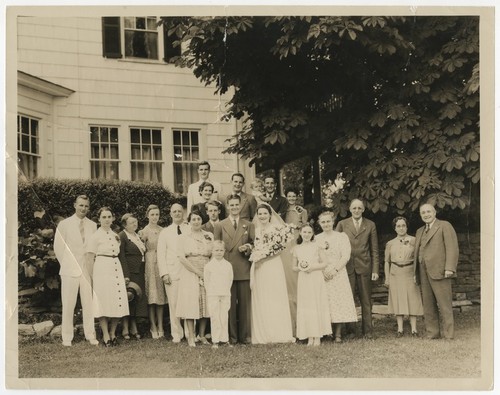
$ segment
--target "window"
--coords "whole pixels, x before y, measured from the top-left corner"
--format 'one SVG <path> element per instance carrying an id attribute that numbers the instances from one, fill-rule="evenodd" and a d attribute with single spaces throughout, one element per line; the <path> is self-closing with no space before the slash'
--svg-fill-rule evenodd
<path id="1" fill-rule="evenodd" d="M 197 180 L 197 166 L 200 157 L 199 154 L 199 131 L 195 130 L 186 130 L 174 129 L 173 134 L 174 164 L 174 191 L 186 195 L 189 185 Z"/>
<path id="2" fill-rule="evenodd" d="M 96 179 L 101 178 L 114 180 L 119 178 L 119 169 L 118 171 L 119 161 L 118 132 L 118 127 L 96 126 L 90 126 L 91 142 L 91 157 L 90 161 L 91 169 L 91 178 Z"/>
<path id="3" fill-rule="evenodd" d="M 162 182 L 162 147 L 161 130 L 157 129 L 137 128 L 130 128 L 131 152 L 131 180 L 137 180 Z"/>
<path id="4" fill-rule="evenodd" d="M 163 25 L 157 26 L 158 18 L 154 16 L 148 16 L 144 17 L 103 17 L 102 22 L 103 44 L 103 56 L 107 58 L 121 58 L 123 57 L 131 59 L 135 58 L 142 59 L 159 60 L 161 55 L 164 62 L 171 62 L 172 58 L 180 56 L 181 52 L 181 46 L 174 47 L 173 44 L 176 38 L 167 34 L 167 30 Z"/>
<path id="5" fill-rule="evenodd" d="M 20 174 L 24 175 L 27 179 L 35 179 L 38 175 L 39 145 L 39 121 L 33 118 L 21 115 L 17 115 L 17 120 L 18 153 L 19 170 Z"/>

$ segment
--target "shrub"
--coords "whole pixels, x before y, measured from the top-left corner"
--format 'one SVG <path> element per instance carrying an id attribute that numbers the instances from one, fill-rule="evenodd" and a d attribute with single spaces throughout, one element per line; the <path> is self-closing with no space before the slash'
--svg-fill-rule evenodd
<path id="1" fill-rule="evenodd" d="M 20 181 L 18 185 L 18 256 L 19 268 L 18 279 L 19 290 L 33 288 L 37 291 L 31 295 L 29 304 L 33 306 L 41 305 L 47 307 L 60 305 L 60 280 L 58 274 L 60 267 L 53 250 L 54 231 L 60 219 L 73 215 L 74 211 L 73 203 L 77 195 L 85 194 L 90 198 L 91 208 L 89 217 L 97 223 L 97 212 L 101 206 L 110 206 L 115 214 L 115 225 L 119 225 L 121 216 L 129 211 L 137 216 L 140 229 L 147 224 L 146 211 L 149 204 L 157 204 L 161 209 L 160 225 L 165 226 L 170 223 L 169 211 L 173 203 L 184 203 L 185 198 L 173 194 L 159 183 L 133 182 L 127 181 L 87 180 L 38 179 L 30 181 Z M 38 218 L 33 214 L 39 212 Z"/>

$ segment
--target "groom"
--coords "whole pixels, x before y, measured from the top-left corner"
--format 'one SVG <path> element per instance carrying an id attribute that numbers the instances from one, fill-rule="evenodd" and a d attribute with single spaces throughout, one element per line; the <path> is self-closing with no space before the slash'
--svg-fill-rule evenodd
<path id="1" fill-rule="evenodd" d="M 238 342 L 245 344 L 251 343 L 251 302 L 250 279 L 250 270 L 251 264 L 248 259 L 251 251 L 253 242 L 255 235 L 254 225 L 246 219 L 240 218 L 241 204 L 241 198 L 237 195 L 230 195 L 227 199 L 227 207 L 230 215 L 225 219 L 215 224 L 214 233 L 215 240 L 224 240 L 226 251 L 224 258 L 228 260 L 231 264 L 233 269 L 233 281 L 231 289 L 231 306 L 229 312 L 229 334 L 230 342 L 234 344 Z"/>

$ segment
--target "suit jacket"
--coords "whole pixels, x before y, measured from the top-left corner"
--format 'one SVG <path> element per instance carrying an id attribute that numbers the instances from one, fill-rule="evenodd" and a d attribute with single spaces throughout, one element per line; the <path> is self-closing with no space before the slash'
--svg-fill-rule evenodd
<path id="1" fill-rule="evenodd" d="M 351 243 L 351 256 L 346 268 L 349 274 L 356 273 L 358 274 L 379 273 L 379 252 L 377 232 L 374 222 L 363 217 L 359 233 L 356 231 L 352 217 L 339 221 L 336 228 L 337 231 L 346 233 Z"/>
<path id="2" fill-rule="evenodd" d="M 143 260 L 143 256 L 140 250 L 135 243 L 130 240 L 124 230 L 119 233 L 120 241 L 120 248 L 119 259 L 122 265 L 124 277 L 131 279 L 131 274 L 143 274 L 145 271 L 145 264 Z"/>
<path id="3" fill-rule="evenodd" d="M 241 201 L 240 206 L 240 219 L 245 219 L 251 221 L 255 215 L 257 204 L 255 198 L 252 194 L 248 194 L 242 191 L 240 194 Z M 227 208 L 227 199 L 229 195 L 225 196 L 223 201 L 226 206 L 226 213 L 229 213 L 229 210 Z"/>
<path id="4" fill-rule="evenodd" d="M 214 236 L 215 240 L 223 240 L 225 244 L 226 250 L 224 258 L 230 262 L 233 268 L 234 280 L 249 280 L 251 263 L 248 259 L 248 256 L 238 250 L 238 247 L 248 243 L 253 245 L 255 234 L 254 224 L 240 217 L 237 229 L 235 229 L 229 218 L 223 220 L 216 224 L 214 231 Z"/>
<path id="5" fill-rule="evenodd" d="M 173 223 L 161 231 L 158 238 L 157 251 L 157 258 L 159 274 L 160 278 L 167 273 L 173 281 L 179 280 L 182 265 L 179 260 L 177 250 L 179 243 L 179 238 L 180 236 L 177 232 L 177 225 Z M 181 233 L 187 232 L 189 228 L 187 224 L 183 223 L 180 225 Z"/>
<path id="6" fill-rule="evenodd" d="M 79 228 L 80 220 L 74 213 L 74 215 L 61 221 L 57 227 L 54 242 L 54 251 L 60 265 L 60 275 L 75 277 L 82 275 L 82 269 L 85 263 L 85 252 L 84 245 Z M 84 228 L 85 240 L 88 241 L 93 233 L 97 230 L 97 225 L 88 218 L 84 218 Z"/>
<path id="7" fill-rule="evenodd" d="M 443 279 L 445 270 L 456 272 L 458 262 L 459 252 L 458 241 L 456 233 L 453 227 L 449 222 L 436 219 L 426 236 L 425 234 L 425 226 L 418 229 L 416 234 L 414 268 L 415 273 L 418 277 L 418 263 L 422 260 L 425 264 L 426 270 L 431 279 L 438 280 Z"/>
<path id="8" fill-rule="evenodd" d="M 273 209 L 274 209 L 276 213 L 280 215 L 283 220 L 285 220 L 288 207 L 288 202 L 286 198 L 282 196 L 280 196 L 276 191 L 270 201 L 271 202 L 268 202 Z"/>
<path id="9" fill-rule="evenodd" d="M 215 228 L 211 221 L 208 221 L 208 222 L 202 225 L 202 230 L 204 230 L 211 233 L 214 233 L 214 230 Z"/>

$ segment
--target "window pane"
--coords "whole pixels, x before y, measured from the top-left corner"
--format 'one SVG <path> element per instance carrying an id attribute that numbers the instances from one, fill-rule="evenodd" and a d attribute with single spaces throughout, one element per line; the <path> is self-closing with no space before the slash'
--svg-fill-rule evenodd
<path id="1" fill-rule="evenodd" d="M 38 154 L 38 139 L 36 137 L 32 137 L 31 140 L 31 147 L 30 152 L 34 154 Z"/>
<path id="2" fill-rule="evenodd" d="M 140 142 L 140 140 L 139 129 L 131 129 L 131 143 L 135 143 L 139 144 Z"/>
<path id="3" fill-rule="evenodd" d="M 147 20 L 147 29 L 150 30 L 157 30 L 156 21 L 156 17 L 148 17 Z"/>
<path id="4" fill-rule="evenodd" d="M 99 129 L 96 127 L 92 127 L 90 128 L 91 138 L 91 142 L 98 142 L 99 140 Z"/>
<path id="5" fill-rule="evenodd" d="M 199 145 L 198 138 L 198 132 L 192 132 L 191 135 L 191 145 L 193 146 L 197 146 Z"/>
<path id="6" fill-rule="evenodd" d="M 108 145 L 101 145 L 101 153 L 100 158 L 103 159 L 108 159 L 110 158 L 109 147 Z"/>
<path id="7" fill-rule="evenodd" d="M 192 151 L 192 160 L 195 161 L 199 161 L 200 157 L 199 156 L 199 152 L 198 148 L 193 148 Z"/>
<path id="8" fill-rule="evenodd" d="M 190 135 L 189 131 L 182 131 L 182 143 L 184 146 L 189 145 L 190 145 L 190 140 L 189 135 Z"/>
<path id="9" fill-rule="evenodd" d="M 154 155 L 153 160 L 162 160 L 162 152 L 161 147 L 154 147 Z"/>
<path id="10" fill-rule="evenodd" d="M 174 140 L 174 145 L 181 145 L 181 136 L 180 132 L 175 130 L 174 132 L 173 130 Z"/>
<path id="11" fill-rule="evenodd" d="M 113 142 L 118 143 L 118 129 L 116 128 L 111 128 L 110 131 L 110 141 Z"/>
<path id="12" fill-rule="evenodd" d="M 96 144 L 92 144 L 91 147 L 91 158 L 96 159 L 100 158 L 99 157 L 99 146 Z"/>
<path id="13" fill-rule="evenodd" d="M 177 161 L 181 161 L 182 159 L 182 155 L 181 148 L 179 147 L 174 147 L 174 160 Z"/>
<path id="14" fill-rule="evenodd" d="M 145 19 L 144 17 L 136 17 L 136 29 L 144 29 L 146 28 L 146 24 Z"/>
<path id="15" fill-rule="evenodd" d="M 124 21 L 125 28 L 135 28 L 135 17 L 126 17 L 125 16 Z"/>
<path id="16" fill-rule="evenodd" d="M 185 147 L 184 145 L 183 150 L 183 160 L 186 161 L 192 161 L 191 154 L 189 147 Z"/>
<path id="17" fill-rule="evenodd" d="M 142 149 L 142 159 L 145 160 L 152 160 L 152 154 L 151 147 L 149 146 L 143 146 Z"/>
<path id="18" fill-rule="evenodd" d="M 25 117 L 21 117 L 21 132 L 25 134 L 29 134 L 29 119 Z"/>
<path id="19" fill-rule="evenodd" d="M 29 138 L 28 136 L 23 134 L 22 136 L 21 134 L 22 142 L 21 150 L 25 152 L 30 152 L 29 147 Z"/>
<path id="20" fill-rule="evenodd" d="M 174 191 L 183 194 L 187 193 L 188 187 L 189 185 L 197 180 L 197 164 L 175 163 L 174 166 Z"/>
<path id="21" fill-rule="evenodd" d="M 113 144 L 110 148 L 110 158 L 113 159 L 118 159 L 119 157 L 119 153 L 118 146 L 114 145 Z"/>
<path id="22" fill-rule="evenodd" d="M 100 139 L 101 143 L 104 142 L 109 142 L 109 138 L 108 129 L 107 127 L 102 127 L 100 131 Z"/>
<path id="23" fill-rule="evenodd" d="M 161 144 L 161 131 L 159 130 L 153 130 L 153 144 Z"/>
<path id="24" fill-rule="evenodd" d="M 38 121 L 33 119 L 31 119 L 31 135 L 33 136 L 37 136 L 38 134 Z"/>
<path id="25" fill-rule="evenodd" d="M 150 144 L 151 142 L 151 131 L 148 129 L 143 129 L 141 130 L 142 138 L 142 144 Z"/>
<path id="26" fill-rule="evenodd" d="M 140 146 L 138 145 L 132 145 L 131 148 L 131 159 L 135 159 L 136 160 L 141 159 L 141 153 Z"/>
<path id="27" fill-rule="evenodd" d="M 145 42 L 146 48 L 147 58 L 152 59 L 158 59 L 158 54 L 157 33 L 151 33 L 146 33 Z"/>

